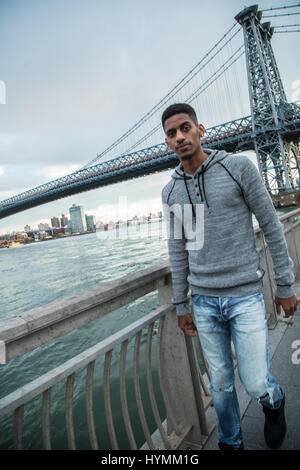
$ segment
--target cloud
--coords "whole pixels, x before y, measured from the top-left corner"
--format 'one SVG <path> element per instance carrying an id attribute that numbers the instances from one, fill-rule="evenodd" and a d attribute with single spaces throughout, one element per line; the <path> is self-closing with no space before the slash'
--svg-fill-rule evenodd
<path id="1" fill-rule="evenodd" d="M 11 132 L 3 132 L 1 133 L 0 134 L 0 148 L 2 149 L 1 154 L 3 150 L 4 150 L 16 142 L 16 134 Z"/>
<path id="2" fill-rule="evenodd" d="M 0 201 L 4 200 L 16 194 L 14 193 L 16 192 L 11 191 L 0 191 Z"/>
<path id="3" fill-rule="evenodd" d="M 68 164 L 64 165 L 55 165 L 47 166 L 36 169 L 33 173 L 35 175 L 48 182 L 52 180 L 57 179 L 63 176 L 70 174 L 74 172 L 80 168 L 80 165 L 76 164 L 66 165 Z"/>

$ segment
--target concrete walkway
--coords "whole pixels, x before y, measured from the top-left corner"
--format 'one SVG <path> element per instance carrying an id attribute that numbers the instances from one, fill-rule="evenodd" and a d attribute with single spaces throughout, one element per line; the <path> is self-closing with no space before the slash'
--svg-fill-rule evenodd
<path id="1" fill-rule="evenodd" d="M 283 314 L 281 314 L 279 322 L 274 330 L 269 330 L 269 339 L 271 362 L 271 366 L 270 370 L 272 374 L 277 380 L 284 390 L 286 395 L 286 401 L 285 412 L 287 424 L 287 434 L 280 450 L 300 450 L 300 308 L 299 308 L 293 319 L 283 320 Z M 265 444 L 263 431 L 264 427 L 264 416 L 261 405 L 254 401 L 248 398 L 236 372 L 236 385 L 242 416 L 242 428 L 244 439 L 245 450 L 269 450 L 268 446 Z M 218 449 L 218 438 L 217 431 L 215 431 L 205 445 L 204 450 L 213 450 Z M 212 407 L 207 414 L 210 421 L 216 422 L 215 412 Z M 300 283 L 296 283 L 296 290 L 297 298 L 300 299 Z"/>

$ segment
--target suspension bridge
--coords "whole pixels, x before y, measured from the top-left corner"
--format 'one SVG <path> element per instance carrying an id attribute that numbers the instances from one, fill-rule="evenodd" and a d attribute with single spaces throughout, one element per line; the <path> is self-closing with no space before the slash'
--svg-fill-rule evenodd
<path id="1" fill-rule="evenodd" d="M 222 124 L 214 124 L 208 127 L 201 144 L 205 148 L 222 149 L 234 153 L 250 150 L 255 152 L 260 173 L 266 187 L 273 198 L 299 193 L 300 187 L 300 104 L 288 102 L 274 54 L 271 42 L 274 33 L 286 33 L 299 32 L 299 24 L 289 24 L 272 26 L 269 18 L 299 15 L 298 10 L 300 4 L 261 10 L 256 4 L 246 8 L 235 16 L 234 23 L 219 40 L 181 80 L 147 113 L 113 143 L 80 169 L 70 174 L 30 189 L 0 202 L 0 219 L 48 202 L 86 191 L 173 168 L 179 163 L 176 155 L 165 146 L 160 120 L 163 109 L 173 102 L 185 102 L 193 105 L 199 116 L 206 116 L 205 105 L 210 108 L 214 108 L 214 115 Z M 240 116 L 245 107 L 242 95 L 242 87 L 238 78 L 244 73 L 247 85 L 249 98 L 248 114 Z"/>

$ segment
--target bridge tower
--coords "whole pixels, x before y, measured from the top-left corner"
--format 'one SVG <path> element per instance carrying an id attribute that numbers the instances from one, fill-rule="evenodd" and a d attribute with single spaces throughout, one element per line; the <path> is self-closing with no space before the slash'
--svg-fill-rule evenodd
<path id="1" fill-rule="evenodd" d="M 262 12 L 258 10 L 258 5 L 253 5 L 243 10 L 234 17 L 243 26 L 250 103 L 252 120 L 253 137 L 259 170 L 266 187 L 271 194 L 276 194 L 297 189 L 299 184 L 300 168 L 299 137 L 294 140 L 290 137 L 285 136 L 285 123 L 288 118 L 288 114 L 293 115 L 293 111 L 287 99 L 276 62 L 271 44 L 273 30 L 269 22 L 261 24 Z"/>

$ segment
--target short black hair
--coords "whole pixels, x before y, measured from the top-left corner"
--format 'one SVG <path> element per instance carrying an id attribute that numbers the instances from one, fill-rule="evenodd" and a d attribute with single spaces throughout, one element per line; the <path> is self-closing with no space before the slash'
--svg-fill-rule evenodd
<path id="1" fill-rule="evenodd" d="M 176 114 L 184 113 L 190 116 L 193 121 L 194 121 L 196 125 L 198 125 L 198 121 L 196 113 L 193 107 L 188 104 L 184 103 L 176 103 L 169 106 L 165 110 L 162 115 L 161 119 L 162 125 L 164 128 L 164 124 L 167 119 Z"/>

